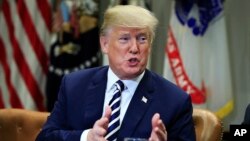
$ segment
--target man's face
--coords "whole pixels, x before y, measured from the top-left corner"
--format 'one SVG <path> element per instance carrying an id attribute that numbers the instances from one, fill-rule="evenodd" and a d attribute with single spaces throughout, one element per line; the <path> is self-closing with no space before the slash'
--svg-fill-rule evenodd
<path id="1" fill-rule="evenodd" d="M 137 76 L 142 73 L 145 69 L 147 64 L 148 57 L 151 49 L 150 44 L 150 37 L 147 28 L 140 28 L 120 27 L 115 27 L 105 36 L 100 37 L 100 40 L 102 51 L 108 55 L 109 63 L 109 64 L 111 68 L 117 76 L 121 79 L 131 79 Z"/>

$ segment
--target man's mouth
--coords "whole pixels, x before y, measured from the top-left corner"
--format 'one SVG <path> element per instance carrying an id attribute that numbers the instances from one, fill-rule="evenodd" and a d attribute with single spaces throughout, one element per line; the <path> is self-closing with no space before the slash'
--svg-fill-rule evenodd
<path id="1" fill-rule="evenodd" d="M 128 60 L 131 64 L 132 63 L 138 62 L 140 61 L 136 58 L 132 58 Z"/>
<path id="2" fill-rule="evenodd" d="M 131 67 L 137 66 L 139 63 L 140 62 L 139 59 L 135 58 L 131 58 L 129 59 L 128 60 L 128 65 Z"/>

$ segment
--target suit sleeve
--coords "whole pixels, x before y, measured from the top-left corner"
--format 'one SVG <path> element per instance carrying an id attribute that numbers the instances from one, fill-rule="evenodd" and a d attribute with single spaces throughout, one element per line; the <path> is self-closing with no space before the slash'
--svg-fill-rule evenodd
<path id="1" fill-rule="evenodd" d="M 190 96 L 189 96 L 184 103 L 185 104 L 180 105 L 178 114 L 175 119 L 174 123 L 172 123 L 171 132 L 169 132 L 168 136 L 168 140 L 171 141 L 176 141 L 174 140 L 183 141 L 194 141 L 196 140 L 195 133 L 194 125 L 192 116 L 193 110 Z"/>
<path id="2" fill-rule="evenodd" d="M 81 130 L 72 130 L 65 124 L 66 122 L 66 115 L 67 111 L 66 108 L 67 100 L 65 86 L 66 88 L 66 81 L 67 77 L 64 77 L 62 81 L 62 82 L 58 96 L 58 100 L 55 104 L 54 108 L 51 114 L 48 118 L 42 130 L 39 134 L 36 139 L 36 141 L 80 141 L 80 137 L 83 131 Z"/>

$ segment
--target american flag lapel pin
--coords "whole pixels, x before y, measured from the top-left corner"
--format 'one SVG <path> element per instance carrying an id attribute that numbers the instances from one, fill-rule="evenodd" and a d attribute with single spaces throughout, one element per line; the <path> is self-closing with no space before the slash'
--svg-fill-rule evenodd
<path id="1" fill-rule="evenodd" d="M 147 98 L 143 96 L 141 100 L 145 103 L 147 103 Z"/>

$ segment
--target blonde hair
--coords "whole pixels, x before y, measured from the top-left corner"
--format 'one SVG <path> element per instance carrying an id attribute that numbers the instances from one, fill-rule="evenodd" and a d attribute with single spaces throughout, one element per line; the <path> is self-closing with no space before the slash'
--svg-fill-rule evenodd
<path id="1" fill-rule="evenodd" d="M 102 24 L 100 33 L 101 35 L 105 35 L 108 31 L 111 28 L 115 26 L 129 27 L 134 28 L 148 28 L 150 33 L 151 43 L 155 35 L 155 30 L 158 23 L 158 21 L 156 17 L 149 11 L 139 6 L 131 5 L 117 5 L 106 10 L 105 14 L 104 15 L 104 19 L 103 24 Z"/>

